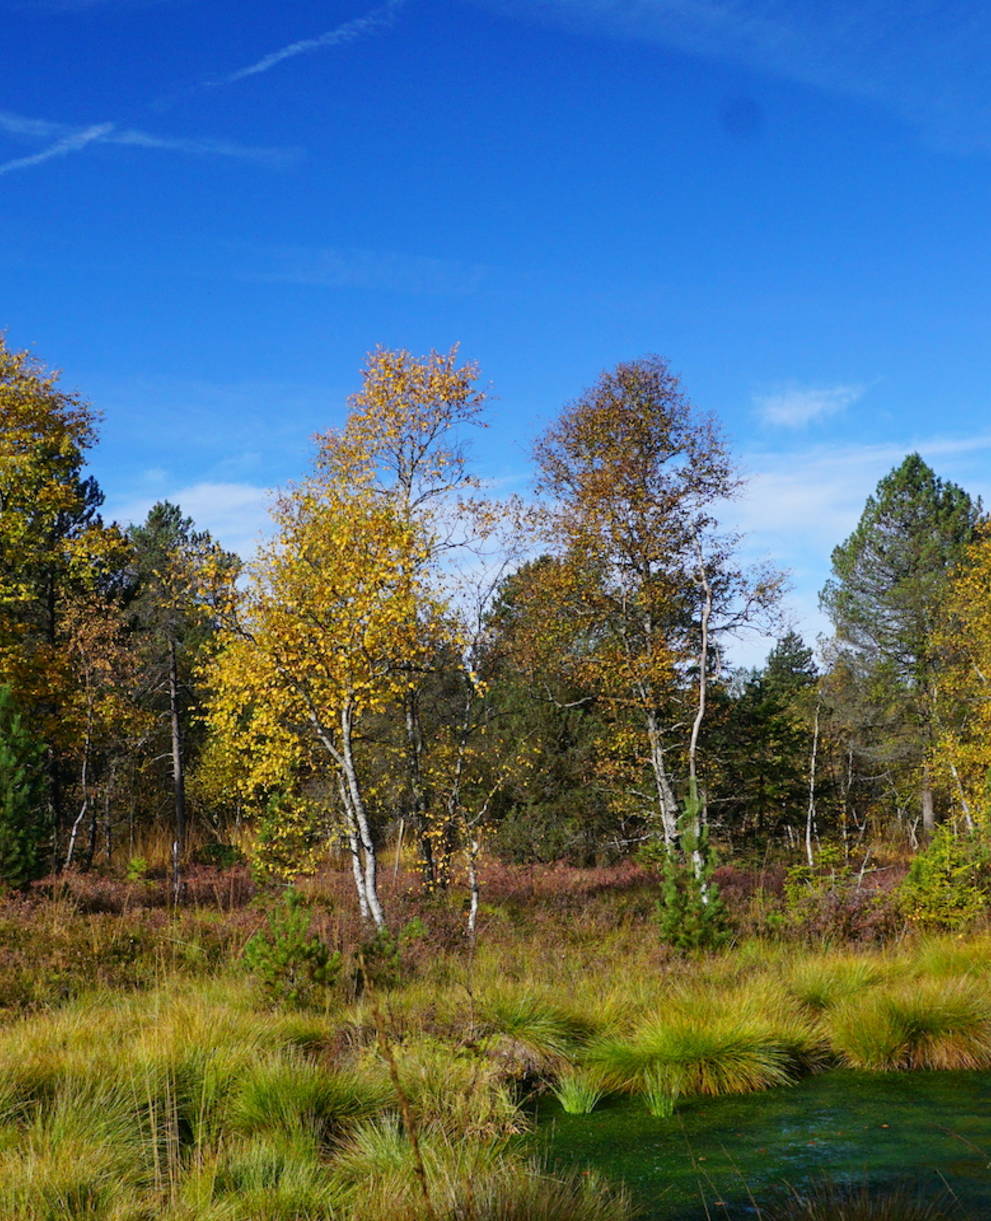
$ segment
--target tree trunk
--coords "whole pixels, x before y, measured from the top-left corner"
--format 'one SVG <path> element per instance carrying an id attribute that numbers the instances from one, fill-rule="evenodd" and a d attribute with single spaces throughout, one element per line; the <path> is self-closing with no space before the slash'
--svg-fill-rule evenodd
<path id="1" fill-rule="evenodd" d="M 185 852 L 187 823 L 184 778 L 184 763 L 182 747 L 179 699 L 179 683 L 176 644 L 174 637 L 169 637 L 169 691 L 175 822 L 172 852 L 173 880 L 173 901 L 178 902 L 181 896 L 182 884 L 182 864 Z"/>
<path id="2" fill-rule="evenodd" d="M 377 856 L 364 803 L 353 755 L 353 711 L 347 703 L 341 710 L 341 760 L 348 799 L 359 841 L 362 857 L 363 884 L 370 916 L 377 929 L 385 928 L 386 924 L 377 891 Z"/>
<path id="3" fill-rule="evenodd" d="M 809 773 L 809 787 L 805 835 L 805 843 L 807 862 L 811 870 L 814 866 L 813 840 L 815 828 L 815 794 L 820 718 L 820 705 L 817 700 L 815 711 L 814 728 Z"/>
<path id="4" fill-rule="evenodd" d="M 709 628 L 713 605 L 713 592 L 706 570 L 701 544 L 698 545 L 699 579 L 703 594 L 698 661 L 699 673 L 697 707 L 690 735 L 688 759 L 689 787 L 692 825 L 689 829 L 693 845 L 692 857 L 695 874 L 700 881 L 703 877 L 705 864 L 700 841 L 703 819 L 703 800 L 699 791 L 697 776 L 697 757 L 699 736 L 706 710 L 709 650 Z M 703 902 L 707 901 L 704 884 L 702 891 Z"/>
<path id="5" fill-rule="evenodd" d="M 656 712 L 651 708 L 646 715 L 646 723 L 652 767 L 662 824 L 662 830 L 665 846 L 672 851 L 677 849 L 679 840 L 678 813 L 677 804 L 666 769 L 661 735 Z"/>
<path id="6" fill-rule="evenodd" d="M 476 836 L 469 834 L 467 859 L 468 867 L 468 877 L 470 898 L 467 925 L 467 933 L 469 941 L 474 944 L 476 935 L 480 888 L 477 864 L 480 844 Z"/>
<path id="7" fill-rule="evenodd" d="M 923 766 L 923 775 L 921 793 L 921 807 L 922 823 L 925 835 L 930 837 L 935 829 L 935 823 L 934 800 L 928 763 Z"/>
<path id="8" fill-rule="evenodd" d="M 342 773 L 338 772 L 338 779 L 342 808 L 344 812 L 347 828 L 346 833 L 361 918 L 367 921 L 371 915 L 368 901 L 362 862 L 360 841 L 348 791 Z"/>
<path id="9" fill-rule="evenodd" d="M 418 838 L 424 880 L 429 888 L 438 883 L 438 873 L 432 840 L 428 832 L 427 803 L 422 774 L 423 741 L 416 692 L 408 689 L 404 696 L 404 708 L 407 743 L 408 777 L 410 789 L 412 822 Z"/>

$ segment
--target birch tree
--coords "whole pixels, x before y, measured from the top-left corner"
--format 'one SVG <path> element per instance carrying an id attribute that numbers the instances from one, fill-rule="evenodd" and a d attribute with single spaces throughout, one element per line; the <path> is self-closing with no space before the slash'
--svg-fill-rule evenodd
<path id="1" fill-rule="evenodd" d="M 276 536 L 248 571 L 248 582 L 235 623 L 227 630 L 209 674 L 212 695 L 208 715 L 213 733 L 232 744 L 240 764 L 239 786 L 250 796 L 278 793 L 309 768 L 329 768 L 350 853 L 361 914 L 380 928 L 386 923 L 378 891 L 378 842 L 361 760 L 362 733 L 370 718 L 402 705 L 411 670 L 430 648 L 417 613 L 431 606 L 431 593 L 418 580 L 415 561 L 424 553 L 413 526 L 388 499 L 340 485 L 336 478 L 319 475 L 279 497 L 274 509 Z"/>

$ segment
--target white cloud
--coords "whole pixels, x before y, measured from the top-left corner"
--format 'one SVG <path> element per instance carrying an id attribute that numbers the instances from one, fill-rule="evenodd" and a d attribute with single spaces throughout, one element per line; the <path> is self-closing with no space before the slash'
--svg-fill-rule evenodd
<path id="1" fill-rule="evenodd" d="M 811 645 L 820 633 L 829 633 L 829 623 L 818 609 L 818 595 L 829 575 L 831 551 L 846 539 L 857 524 L 867 498 L 879 481 L 909 453 L 918 452 L 941 477 L 955 481 L 987 504 L 991 493 L 987 462 L 991 452 L 991 432 L 967 437 L 936 437 L 868 445 L 821 445 L 785 452 L 753 451 L 743 457 L 747 482 L 741 497 L 724 507 L 723 518 L 728 528 L 745 535 L 741 551 L 747 562 L 768 561 L 789 573 L 791 589 L 784 601 L 786 614 Z M 771 641 L 749 640 L 731 651 L 737 664 L 754 664 L 767 650 Z"/>
<path id="2" fill-rule="evenodd" d="M 0 111 L 0 130 L 19 140 L 55 140 L 48 147 L 0 164 L 0 175 L 34 166 L 79 151 L 92 144 L 109 144 L 176 152 L 188 155 L 229 158 L 277 167 L 297 158 L 300 150 L 246 146 L 231 142 L 206 138 L 190 138 L 161 136 L 135 129 L 122 129 L 110 122 L 81 127 Z"/>
<path id="3" fill-rule="evenodd" d="M 862 385 L 841 385 L 821 387 L 805 387 L 791 385 L 774 393 L 754 396 L 754 403 L 760 417 L 765 423 L 790 428 L 800 428 L 812 422 L 841 412 L 861 398 L 867 389 Z"/>
<path id="4" fill-rule="evenodd" d="M 252 64 L 218 80 L 209 83 L 216 85 L 230 84 L 265 72 L 291 58 L 351 42 L 366 35 L 390 26 L 396 13 L 406 0 L 388 0 L 385 4 L 363 15 L 343 23 L 324 33 L 314 37 L 298 40 L 267 55 Z"/>
<path id="5" fill-rule="evenodd" d="M 186 515 L 192 518 L 197 528 L 209 530 L 214 539 L 227 549 L 235 552 L 246 560 L 252 557 L 260 541 L 270 530 L 269 506 L 273 497 L 270 489 L 247 483 L 203 481 L 150 496 L 145 494 L 107 504 L 104 516 L 126 526 L 144 521 L 151 507 L 160 500 L 166 500 L 179 506 Z"/>
<path id="6" fill-rule="evenodd" d="M 0 164 L 0 175 L 27 168 L 79 151 L 94 142 L 104 140 L 112 130 L 112 124 L 101 124 L 92 126 L 62 137 L 52 144 L 36 153 L 16 158 Z"/>

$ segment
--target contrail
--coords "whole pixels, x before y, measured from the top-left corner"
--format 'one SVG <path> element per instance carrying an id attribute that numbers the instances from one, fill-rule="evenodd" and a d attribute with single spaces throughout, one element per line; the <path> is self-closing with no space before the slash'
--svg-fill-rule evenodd
<path id="1" fill-rule="evenodd" d="M 212 83 L 217 84 L 230 84 L 267 71 L 285 60 L 320 49 L 350 42 L 376 30 L 389 27 L 397 11 L 406 0 L 387 0 L 386 3 L 364 15 L 348 21 L 317 37 L 300 40 L 266 56 L 255 63 Z"/>
<path id="2" fill-rule="evenodd" d="M 188 155 L 229 158 L 279 168 L 293 163 L 302 154 L 298 148 L 259 147 L 206 138 L 189 138 L 162 136 L 108 122 L 76 128 L 63 123 L 28 117 L 0 110 L 0 130 L 18 138 L 55 141 L 39 151 L 0 164 L 0 175 L 41 164 L 49 160 L 75 152 L 95 143 L 170 151 Z"/>
<path id="3" fill-rule="evenodd" d="M 0 175 L 39 164 L 54 158 L 60 157 L 79 150 L 96 141 L 105 140 L 114 128 L 112 122 L 92 126 L 66 136 L 37 153 L 12 160 L 0 165 Z"/>
<path id="4" fill-rule="evenodd" d="M 0 129 L 18 137 L 43 139 L 63 136 L 71 132 L 71 128 L 63 124 L 41 119 L 31 118 L 0 109 Z"/>

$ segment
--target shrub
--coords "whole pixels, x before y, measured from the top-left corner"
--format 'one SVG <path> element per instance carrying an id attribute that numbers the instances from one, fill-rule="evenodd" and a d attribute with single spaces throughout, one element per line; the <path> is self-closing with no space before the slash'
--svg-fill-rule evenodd
<path id="1" fill-rule="evenodd" d="M 901 907 L 908 919 L 917 924 L 932 928 L 959 929 L 969 925 L 986 910 L 991 896 L 991 844 L 985 835 L 961 830 L 954 823 L 944 823 L 937 828 L 928 844 L 913 860 L 899 893 Z"/>
<path id="2" fill-rule="evenodd" d="M 331 953 L 324 941 L 310 932 L 311 912 L 302 895 L 296 889 L 287 889 L 282 904 L 269 914 L 267 926 L 255 934 L 245 946 L 244 959 L 247 969 L 256 976 L 270 1001 L 304 1007 L 313 1003 L 335 983 L 340 973 L 341 957 L 339 952 Z"/>
<path id="3" fill-rule="evenodd" d="M 358 963 L 354 978 L 355 990 L 359 994 L 367 986 L 388 990 L 396 987 L 402 982 L 406 967 L 405 954 L 409 946 L 424 936 L 426 931 L 422 921 L 417 917 L 408 922 L 395 934 L 385 927 L 378 928 L 373 935 L 361 944 L 357 953 Z"/>
<path id="4" fill-rule="evenodd" d="M 890 891 L 865 885 L 859 872 L 843 859 L 840 848 L 823 844 L 815 866 L 795 865 L 786 872 L 784 884 L 784 909 L 780 919 L 781 931 L 795 931 L 808 943 L 884 943 L 903 926 L 899 908 Z"/>

